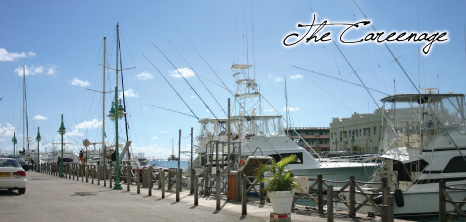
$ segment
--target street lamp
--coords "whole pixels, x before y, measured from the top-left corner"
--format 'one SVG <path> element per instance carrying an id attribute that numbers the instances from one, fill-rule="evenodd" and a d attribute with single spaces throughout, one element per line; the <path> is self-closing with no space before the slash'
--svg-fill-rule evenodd
<path id="1" fill-rule="evenodd" d="M 59 177 L 64 177 L 63 168 L 63 136 L 66 132 L 66 128 L 64 126 L 63 117 L 63 113 L 61 116 L 61 125 L 59 129 L 59 131 L 58 131 L 61 136 L 61 157 L 60 172 Z"/>
<path id="2" fill-rule="evenodd" d="M 17 143 L 17 140 L 15 136 L 15 131 L 14 133 L 14 137 L 13 135 L 12 141 L 14 145 L 14 151 L 13 156 L 16 157 L 16 152 L 15 147 Z"/>
<path id="3" fill-rule="evenodd" d="M 40 162 L 39 157 L 40 159 L 39 154 L 39 149 L 41 138 L 39 128 L 38 126 L 38 133 L 36 139 L 38 143 L 37 155 L 36 166 L 37 164 L 36 172 L 40 172 Z"/>
<path id="4" fill-rule="evenodd" d="M 108 115 L 112 121 L 115 121 L 115 134 L 116 138 L 115 145 L 116 165 L 115 167 L 116 173 L 116 177 L 114 186 L 113 190 L 120 190 L 122 189 L 120 180 L 119 159 L 119 148 L 118 139 L 119 141 L 118 132 L 118 120 L 122 118 L 123 117 L 125 113 L 120 99 L 118 99 L 118 89 L 119 88 L 115 87 L 115 97 Z"/>

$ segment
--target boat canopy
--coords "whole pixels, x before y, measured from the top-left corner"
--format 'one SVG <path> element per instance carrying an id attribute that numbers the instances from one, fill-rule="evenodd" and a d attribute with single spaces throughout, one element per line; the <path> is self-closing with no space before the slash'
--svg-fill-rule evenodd
<path id="1" fill-rule="evenodd" d="M 422 103 L 424 103 L 428 101 L 434 102 L 438 102 L 446 98 L 455 97 L 463 97 L 466 95 L 462 94 L 397 94 L 399 95 L 394 95 L 386 97 L 380 100 L 383 102 L 409 102 L 420 101 L 420 97 L 422 99 Z"/>
<path id="2" fill-rule="evenodd" d="M 421 159 L 421 150 L 417 149 L 403 147 L 399 147 L 397 148 L 389 149 L 380 156 L 380 158 L 389 159 L 391 159 L 403 162 L 403 163 L 407 163 L 419 160 Z"/>

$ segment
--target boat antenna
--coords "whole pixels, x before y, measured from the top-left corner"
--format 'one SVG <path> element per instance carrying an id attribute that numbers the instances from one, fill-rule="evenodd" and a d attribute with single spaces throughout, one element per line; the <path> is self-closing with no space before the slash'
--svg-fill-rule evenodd
<path id="1" fill-rule="evenodd" d="M 408 79 L 419 94 L 421 94 L 420 90 L 417 88 L 412 80 L 403 67 L 398 60 L 398 59 L 394 54 L 387 44 L 385 43 L 383 43 L 384 45 L 390 53 L 391 55 L 394 59 L 405 75 Z M 368 18 L 359 6 L 355 1 L 356 0 L 353 0 L 354 3 L 366 19 L 368 19 Z M 372 29 L 377 32 L 377 31 L 373 25 L 371 24 Z"/>
<path id="2" fill-rule="evenodd" d="M 286 76 L 284 76 L 285 90 L 285 105 L 286 113 L 285 111 L 286 117 L 286 128 L 287 130 L 285 131 L 288 137 L 289 123 L 289 113 L 288 100 L 287 91 Z"/>
<path id="3" fill-rule="evenodd" d="M 143 56 L 156 70 L 163 78 L 169 85 L 172 89 L 182 101 L 187 107 L 193 115 L 197 120 L 201 120 L 200 119 L 194 112 L 191 108 L 181 96 L 178 92 L 168 80 L 154 64 L 143 54 L 142 54 Z"/>

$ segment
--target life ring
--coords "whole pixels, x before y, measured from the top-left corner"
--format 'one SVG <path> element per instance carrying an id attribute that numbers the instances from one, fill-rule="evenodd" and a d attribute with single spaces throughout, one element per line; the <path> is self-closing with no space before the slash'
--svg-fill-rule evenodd
<path id="1" fill-rule="evenodd" d="M 403 194 L 401 189 L 396 189 L 394 193 L 395 201 L 397 206 L 399 207 L 403 207 L 404 205 L 404 201 Z"/>

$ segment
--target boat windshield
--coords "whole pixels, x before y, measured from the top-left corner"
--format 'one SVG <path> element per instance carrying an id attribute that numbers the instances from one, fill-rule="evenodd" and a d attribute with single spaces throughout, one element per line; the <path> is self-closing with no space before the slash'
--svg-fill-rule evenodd
<path id="1" fill-rule="evenodd" d="M 393 148 L 403 147 L 412 148 L 419 148 L 426 147 L 434 137 L 440 133 L 458 129 L 460 127 L 464 127 L 465 121 L 465 103 L 463 94 L 402 94 L 400 95 L 390 96 L 383 99 L 384 105 L 383 120 L 384 124 L 384 139 L 382 145 L 382 150 L 387 150 Z"/>

